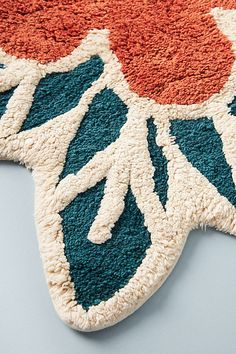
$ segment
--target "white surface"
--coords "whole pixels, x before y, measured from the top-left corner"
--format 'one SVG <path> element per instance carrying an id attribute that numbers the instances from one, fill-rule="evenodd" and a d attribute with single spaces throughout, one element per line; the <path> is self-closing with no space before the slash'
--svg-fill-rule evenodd
<path id="1" fill-rule="evenodd" d="M 182 256 L 173 272 L 163 286 L 152 298 L 130 317 L 114 327 L 95 333 L 79 333 L 66 327 L 57 316 L 52 306 L 43 273 L 38 248 L 33 217 L 33 198 L 34 188 L 30 172 L 23 168 L 8 162 L 0 162 L 0 169 L 0 273 L 1 277 L 0 290 L 0 354 L 134 354 L 206 354 L 234 354 L 236 350 L 236 283 L 235 279 L 236 263 L 236 239 L 214 231 L 194 231 L 190 235 Z"/>

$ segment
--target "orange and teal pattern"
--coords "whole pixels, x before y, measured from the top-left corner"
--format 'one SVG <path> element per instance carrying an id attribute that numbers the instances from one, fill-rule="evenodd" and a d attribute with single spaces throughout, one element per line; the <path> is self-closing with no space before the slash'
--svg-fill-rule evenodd
<path id="1" fill-rule="evenodd" d="M 88 324 L 78 324 L 78 316 L 67 321 L 73 327 L 81 329 L 97 329 L 116 322 L 141 304 L 161 283 L 171 270 L 180 254 L 188 232 L 199 224 L 205 223 L 230 233 L 236 234 L 235 150 L 233 145 L 236 132 L 236 35 L 227 28 L 222 31 L 222 18 L 225 10 L 228 19 L 236 19 L 236 0 L 158 0 L 118 1 L 100 0 L 0 1 L 0 60 L 0 157 L 6 159 L 15 159 L 33 169 L 39 196 L 37 222 L 43 231 L 40 236 L 46 264 L 51 263 L 46 272 L 53 293 L 59 293 L 63 300 L 55 300 L 69 312 L 79 306 L 88 320 Z M 112 299 L 117 299 L 130 283 L 134 278 L 137 285 L 127 288 L 127 299 L 137 296 L 135 301 L 123 306 L 123 310 L 103 322 L 104 307 Z M 51 223 L 56 237 L 47 240 L 47 229 Z M 99 320 L 93 324 L 93 313 L 97 307 Z M 153 265 L 161 253 L 162 263 L 160 267 Z M 62 245 L 62 253 L 54 255 L 57 244 Z M 218 17 L 212 13 L 215 8 L 219 13 Z M 57 240 L 61 231 L 63 240 Z M 222 202 L 222 209 L 217 209 Z"/>

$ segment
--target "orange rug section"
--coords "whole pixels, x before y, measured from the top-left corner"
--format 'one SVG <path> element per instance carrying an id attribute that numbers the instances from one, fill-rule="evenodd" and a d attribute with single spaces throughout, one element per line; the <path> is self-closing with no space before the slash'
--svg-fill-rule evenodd
<path id="1" fill-rule="evenodd" d="M 56 60 L 69 54 L 78 46 L 89 30 L 107 28 L 110 32 L 110 45 L 122 65 L 122 70 L 132 90 L 140 96 L 148 97 L 162 104 L 190 104 L 202 102 L 221 90 L 229 76 L 234 59 L 230 42 L 219 30 L 210 12 L 213 7 L 220 7 L 227 10 L 236 8 L 236 0 L 209 1 L 205 0 L 158 0 L 130 1 L 118 0 L 114 1 L 64 0 L 54 0 L 50 1 L 40 0 L 17 1 L 13 0 L 6 1 L 0 0 L 0 47 L 8 53 L 21 58 L 35 59 L 43 63 Z"/>

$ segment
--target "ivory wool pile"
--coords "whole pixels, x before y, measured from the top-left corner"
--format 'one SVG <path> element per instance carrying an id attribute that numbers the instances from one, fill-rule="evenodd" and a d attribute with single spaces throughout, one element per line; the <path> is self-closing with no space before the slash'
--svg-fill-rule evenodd
<path id="1" fill-rule="evenodd" d="M 200 225 L 207 225 L 236 236 L 236 0 L 92 0 L 8 0 L 0 2 L 0 160 L 13 160 L 23 164 L 32 171 L 35 184 L 35 217 L 40 251 L 51 297 L 58 314 L 70 326 L 81 331 L 93 331 L 115 324 L 130 314 L 145 302 L 162 284 L 175 266 L 190 231 Z"/>

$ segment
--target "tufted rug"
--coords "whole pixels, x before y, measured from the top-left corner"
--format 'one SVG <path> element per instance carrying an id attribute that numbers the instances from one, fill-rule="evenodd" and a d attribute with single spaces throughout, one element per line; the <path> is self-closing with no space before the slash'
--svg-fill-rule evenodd
<path id="1" fill-rule="evenodd" d="M 200 225 L 208 225 L 222 231 L 236 235 L 236 47 L 236 0 L 116 0 L 28 0 L 0 0 L 0 159 L 14 160 L 31 169 L 35 184 L 35 216 L 40 252 L 51 297 L 58 314 L 69 326 L 82 331 L 97 330 L 114 324 L 127 316 L 144 303 L 162 284 L 175 266 L 190 231 Z"/>

